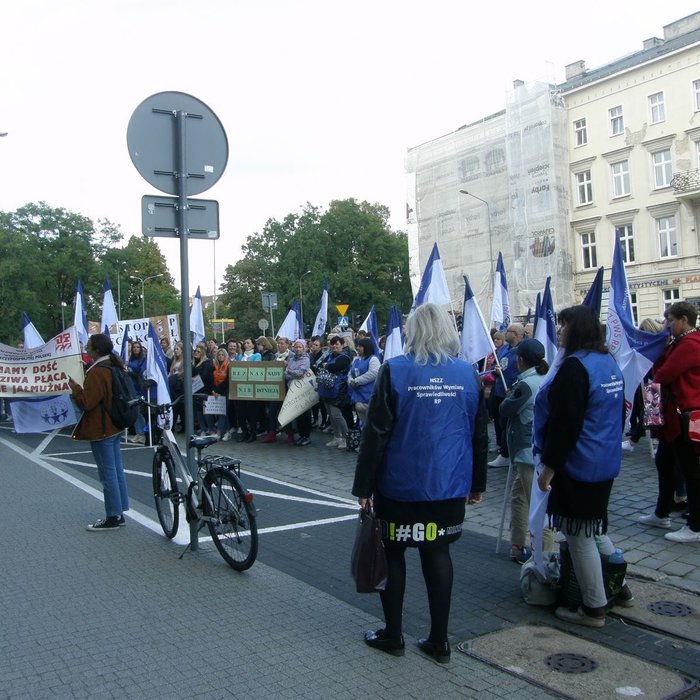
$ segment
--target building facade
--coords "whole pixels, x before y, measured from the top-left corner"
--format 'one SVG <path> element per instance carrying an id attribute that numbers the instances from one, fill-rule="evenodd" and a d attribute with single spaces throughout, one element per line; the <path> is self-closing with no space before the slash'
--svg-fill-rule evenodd
<path id="1" fill-rule="evenodd" d="M 453 299 L 460 300 L 463 289 L 462 274 L 466 274 L 485 312 L 491 302 L 492 274 L 498 252 L 503 252 L 513 316 L 524 316 L 551 275 L 555 308 L 582 301 L 599 266 L 605 266 L 607 284 L 616 234 L 622 243 L 635 318 L 660 317 L 667 305 L 682 298 L 700 302 L 700 243 L 697 232 L 697 210 L 700 205 L 700 17 L 700 12 L 666 26 L 663 37 L 646 40 L 641 50 L 596 69 L 587 71 L 583 60 L 567 66 L 566 81 L 559 86 L 516 81 L 503 111 L 408 151 L 406 166 L 408 178 L 408 229 L 412 279 L 416 286 L 434 241 L 438 243 Z"/>

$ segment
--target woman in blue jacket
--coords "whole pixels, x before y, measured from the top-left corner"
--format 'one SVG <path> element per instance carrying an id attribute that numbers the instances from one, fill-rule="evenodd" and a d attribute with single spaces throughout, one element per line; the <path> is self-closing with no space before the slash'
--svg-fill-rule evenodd
<path id="1" fill-rule="evenodd" d="M 564 358 L 553 377 L 542 384 L 535 400 L 533 427 L 533 451 L 538 471 L 538 485 L 541 491 L 549 491 L 547 510 L 551 526 L 565 535 L 583 602 L 575 611 L 561 605 L 554 612 L 559 619 L 590 627 L 602 627 L 605 623 L 606 596 L 600 555 L 611 555 L 615 548 L 606 533 L 608 522 L 607 509 L 613 482 L 620 469 L 622 436 L 624 420 L 624 381 L 621 371 L 605 345 L 605 332 L 594 310 L 582 305 L 568 308 L 559 313 L 560 347 L 564 349 Z M 626 583 L 616 603 L 628 606 L 631 602 L 632 595 Z"/>
<path id="2" fill-rule="evenodd" d="M 387 587 L 380 594 L 386 625 L 381 630 L 366 632 L 366 645 L 397 656 L 403 655 L 402 612 L 405 583 L 405 551 L 408 546 L 418 548 L 429 601 L 431 628 L 428 637 L 417 642 L 419 649 L 442 664 L 449 661 L 451 651 L 447 633 L 453 577 L 449 544 L 460 537 L 465 513 L 465 499 L 469 493 L 484 491 L 487 448 L 487 417 L 482 396 L 473 367 L 456 357 L 460 349 L 459 337 L 447 313 L 438 306 L 428 303 L 418 307 L 407 320 L 405 355 L 393 357 L 381 366 L 371 400 L 358 456 L 352 492 L 363 507 L 371 498 L 377 514 L 386 524 L 384 538 L 388 567 Z"/>

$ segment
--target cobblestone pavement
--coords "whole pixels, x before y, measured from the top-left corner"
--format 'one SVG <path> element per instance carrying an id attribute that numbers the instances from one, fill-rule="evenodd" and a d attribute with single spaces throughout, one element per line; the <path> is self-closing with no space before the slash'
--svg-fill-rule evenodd
<path id="1" fill-rule="evenodd" d="M 378 626 L 376 596 L 333 595 L 311 582 L 259 562 L 243 575 L 232 572 L 215 553 L 202 550 L 178 560 L 162 537 L 131 519 L 117 534 L 86 534 L 83 524 L 102 513 L 100 494 L 73 476 L 58 475 L 56 467 L 4 431 L 0 433 L 0 507 L 4 533 L 0 574 L 0 698 L 329 698 L 439 698 L 462 697 L 529 699 L 554 696 L 516 677 L 456 652 L 447 668 L 433 663 L 413 649 L 418 627 L 407 626 L 407 655 L 398 660 L 367 649 L 359 640 L 360 631 Z M 517 593 L 517 567 L 510 563 L 505 538 L 500 557 L 493 554 L 507 469 L 491 469 L 484 503 L 469 508 L 458 555 L 460 571 L 474 567 L 473 588 L 456 581 L 453 642 L 522 622 L 555 623 L 550 611 L 524 606 Z M 655 470 L 644 444 L 626 458 L 612 494 L 610 534 L 632 564 L 630 573 L 698 592 L 700 545 L 671 544 L 663 539 L 664 531 L 639 526 L 634 518 L 652 508 L 656 491 Z M 211 450 L 240 457 L 245 469 L 348 498 L 354 470 L 354 454 L 323 446 L 328 437 L 314 432 L 311 446 L 220 443 Z M 615 622 L 598 631 L 581 630 L 580 635 L 678 669 L 697 678 L 700 661 L 699 649 Z"/>

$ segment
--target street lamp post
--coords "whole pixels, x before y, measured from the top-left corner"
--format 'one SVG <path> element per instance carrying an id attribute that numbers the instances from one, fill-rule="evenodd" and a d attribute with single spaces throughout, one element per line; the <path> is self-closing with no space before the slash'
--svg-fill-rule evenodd
<path id="1" fill-rule="evenodd" d="M 67 305 L 66 302 L 62 301 L 59 303 L 61 304 L 62 324 L 62 330 L 65 330 L 65 314 L 64 312 Z"/>
<path id="2" fill-rule="evenodd" d="M 142 317 L 146 319 L 145 308 L 145 282 L 150 280 L 164 276 L 165 273 L 161 273 L 159 274 L 150 276 L 143 278 L 134 275 L 130 275 L 131 279 L 139 280 L 141 282 L 142 290 Z"/>
<path id="3" fill-rule="evenodd" d="M 481 202 L 486 206 L 487 214 L 488 233 L 489 245 L 490 267 L 490 279 L 489 288 L 493 299 L 494 292 L 494 267 L 492 237 L 490 206 L 488 202 L 480 197 L 464 189 L 459 189 L 460 193 L 471 197 Z"/>
<path id="4" fill-rule="evenodd" d="M 301 332 L 303 338 L 304 334 L 303 298 L 302 291 L 302 278 L 311 273 L 311 270 L 308 270 L 300 276 L 299 281 L 300 305 L 300 313 L 302 325 Z"/>

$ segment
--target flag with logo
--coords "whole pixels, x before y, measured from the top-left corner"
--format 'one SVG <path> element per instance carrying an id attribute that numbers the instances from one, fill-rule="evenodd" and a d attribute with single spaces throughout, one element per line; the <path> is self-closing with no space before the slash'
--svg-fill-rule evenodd
<path id="1" fill-rule="evenodd" d="M 616 235 L 608 303 L 607 328 L 607 339 L 609 350 L 615 359 L 622 372 L 625 384 L 625 400 L 631 405 L 637 388 L 641 383 L 653 364 L 663 352 L 666 346 L 668 335 L 666 331 L 656 334 L 643 331 L 634 326 L 630 298 L 619 235 Z"/>
<path id="2" fill-rule="evenodd" d="M 558 346 L 554 309 L 550 286 L 551 282 L 551 277 L 547 277 L 543 294 L 538 309 L 539 316 L 535 327 L 534 336 L 542 344 L 545 349 L 545 359 L 551 367 L 557 354 Z"/>

